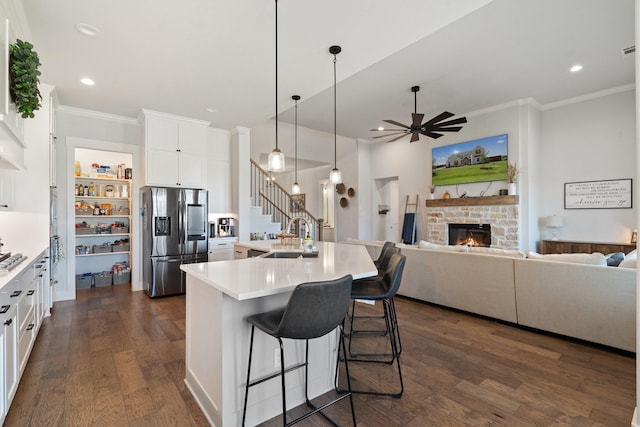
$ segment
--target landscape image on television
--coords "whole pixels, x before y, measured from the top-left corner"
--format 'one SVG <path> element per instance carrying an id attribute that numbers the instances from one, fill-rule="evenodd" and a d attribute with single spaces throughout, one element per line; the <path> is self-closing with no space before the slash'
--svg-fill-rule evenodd
<path id="1" fill-rule="evenodd" d="M 508 138 L 507 134 L 503 134 L 439 147 L 432 148 L 432 185 L 437 186 L 468 183 L 506 180 L 507 164 Z"/>

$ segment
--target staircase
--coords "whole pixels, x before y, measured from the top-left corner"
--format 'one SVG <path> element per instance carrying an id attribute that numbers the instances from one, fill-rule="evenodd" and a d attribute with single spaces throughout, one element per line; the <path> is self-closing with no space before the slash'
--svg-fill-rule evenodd
<path id="1" fill-rule="evenodd" d="M 261 168 L 258 163 L 251 159 L 250 176 L 250 185 L 251 197 L 253 206 L 260 209 L 261 215 L 266 216 L 269 222 L 253 225 L 255 217 L 252 212 L 252 229 L 261 226 L 266 229 L 256 231 L 271 233 L 274 227 L 278 227 L 276 233 L 281 231 L 295 234 L 303 238 L 308 234 L 315 241 L 323 240 L 322 229 L 322 219 L 317 219 L 302 206 L 296 203 L 295 197 L 290 194 L 274 180 L 268 172 Z M 267 221 L 267 219 L 259 219 L 256 221 Z M 285 228 L 291 223 L 290 230 Z"/>

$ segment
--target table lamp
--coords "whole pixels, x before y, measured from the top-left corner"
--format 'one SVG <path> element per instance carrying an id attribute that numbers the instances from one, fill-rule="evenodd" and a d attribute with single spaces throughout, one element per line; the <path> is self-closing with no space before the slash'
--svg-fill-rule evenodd
<path id="1" fill-rule="evenodd" d="M 557 239 L 558 241 L 558 228 L 561 228 L 563 225 L 563 216 L 553 215 L 546 218 L 546 226 L 552 228 L 552 240 L 556 241 Z"/>

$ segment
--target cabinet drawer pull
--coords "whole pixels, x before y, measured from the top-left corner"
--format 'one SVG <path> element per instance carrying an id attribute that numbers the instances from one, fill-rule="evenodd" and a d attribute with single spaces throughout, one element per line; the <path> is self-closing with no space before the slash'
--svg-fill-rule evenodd
<path id="1" fill-rule="evenodd" d="M 22 292 L 21 290 L 17 290 L 13 292 L 12 293 L 10 296 L 11 298 L 20 296 Z"/>
<path id="2" fill-rule="evenodd" d="M 0 308 L 0 314 L 4 314 L 5 313 L 9 310 L 10 306 L 11 305 L 2 305 Z"/>
<path id="3" fill-rule="evenodd" d="M 27 296 L 32 296 L 35 292 L 35 290 L 30 290 L 27 292 Z"/>
<path id="4" fill-rule="evenodd" d="M 11 325 L 13 320 L 12 318 L 7 320 L 3 323 L 7 326 Z"/>
<path id="5" fill-rule="evenodd" d="M 28 331 L 32 330 L 33 329 L 35 325 L 34 323 L 30 323 L 26 329 Z"/>

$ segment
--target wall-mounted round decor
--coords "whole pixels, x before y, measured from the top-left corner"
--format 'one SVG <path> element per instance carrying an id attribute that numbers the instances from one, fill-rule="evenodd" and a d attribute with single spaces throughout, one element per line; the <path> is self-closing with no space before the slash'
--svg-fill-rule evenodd
<path id="1" fill-rule="evenodd" d="M 355 190 L 353 188 L 349 188 L 347 192 L 348 196 L 350 197 L 354 197 L 355 195 Z"/>
<path id="2" fill-rule="evenodd" d="M 342 183 L 340 183 L 336 185 L 336 192 L 341 195 L 342 194 L 344 194 L 346 189 L 344 184 Z"/>
<path id="3" fill-rule="evenodd" d="M 349 203 L 347 198 L 343 197 L 342 197 L 339 202 L 341 207 L 343 208 L 347 207 Z"/>

